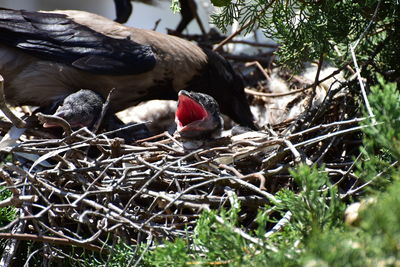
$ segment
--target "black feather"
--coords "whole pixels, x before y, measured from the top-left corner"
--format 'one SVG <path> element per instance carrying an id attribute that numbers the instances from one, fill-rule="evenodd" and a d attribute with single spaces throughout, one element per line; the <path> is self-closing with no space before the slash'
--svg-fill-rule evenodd
<path id="1" fill-rule="evenodd" d="M 30 54 L 37 57 L 62 63 L 74 66 L 76 68 L 98 74 L 118 74 L 122 75 L 143 73 L 152 70 L 156 63 L 156 59 L 151 47 L 146 45 L 142 45 L 127 39 L 117 39 L 109 37 L 97 32 L 86 26 L 77 23 L 63 14 L 29 12 L 21 10 L 3 10 L 0 13 L 0 41 L 5 44 L 21 49 Z"/>

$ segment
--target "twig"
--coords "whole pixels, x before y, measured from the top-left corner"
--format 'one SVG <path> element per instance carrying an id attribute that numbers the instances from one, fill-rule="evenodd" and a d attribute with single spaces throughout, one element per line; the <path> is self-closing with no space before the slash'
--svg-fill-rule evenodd
<path id="1" fill-rule="evenodd" d="M 277 49 L 280 46 L 276 44 L 261 43 L 257 42 L 253 42 L 245 40 L 230 40 L 230 44 L 231 43 L 245 44 L 251 46 L 255 46 L 269 48 Z"/>
<path id="2" fill-rule="evenodd" d="M 19 240 L 15 239 L 10 239 L 12 240 L 7 240 L 6 245 L 5 243 L 2 255 L 2 256 L 0 260 L 0 266 L 11 266 L 12 261 L 14 258 L 18 248 L 19 242 Z M 11 234 L 9 235 L 14 235 L 18 232 L 23 232 L 27 223 L 24 221 L 19 221 L 19 222 L 13 229 Z M 0 237 L 2 237 L 3 233 L 0 233 Z M 22 210 L 20 209 L 19 213 L 22 213 Z"/>
<path id="3" fill-rule="evenodd" d="M 31 241 L 42 242 L 50 243 L 54 244 L 63 245 L 82 247 L 89 250 L 107 254 L 109 250 L 90 244 L 80 243 L 74 242 L 69 239 L 65 238 L 61 238 L 49 236 L 40 236 L 32 234 L 12 233 L 0 233 L 0 238 L 8 239 L 21 240 Z"/>
<path id="4" fill-rule="evenodd" d="M 354 49 L 354 48 L 351 44 L 350 48 L 353 61 L 356 71 L 356 73 L 359 83 L 361 90 L 362 95 L 366 106 L 367 111 L 372 120 L 375 125 L 376 122 L 372 109 L 369 103 L 369 102 L 364 85 L 364 83 L 362 80 L 361 74 L 360 73 L 361 71 L 358 65 L 355 54 Z"/>
<path id="5" fill-rule="evenodd" d="M 349 63 L 345 63 L 343 66 L 334 71 L 329 75 L 322 79 L 312 83 L 303 88 L 299 89 L 292 90 L 288 92 L 282 93 L 265 93 L 259 92 L 245 88 L 245 92 L 253 95 L 267 97 L 280 97 L 298 93 L 301 92 L 311 89 L 340 73 Z"/>
<path id="6" fill-rule="evenodd" d="M 239 35 L 242 31 L 248 27 L 253 24 L 256 19 L 257 18 L 252 18 L 254 19 L 249 21 L 243 25 L 236 31 L 227 37 L 222 41 L 215 47 L 214 46 L 213 51 L 217 51 L 221 49 L 224 45 L 231 41 L 235 36 Z M 266 5 L 263 9 L 263 10 L 259 16 L 262 16 L 275 1 L 276 0 L 272 0 L 270 3 L 266 4 Z"/>
<path id="7" fill-rule="evenodd" d="M 21 128 L 26 128 L 27 125 L 26 122 L 17 117 L 8 107 L 6 104 L 5 96 L 4 91 L 4 79 L 1 74 L 0 77 L 0 109 L 6 116 L 16 127 Z"/>
<path id="8" fill-rule="evenodd" d="M 262 191 L 251 184 L 250 184 L 235 177 L 231 177 L 232 180 L 242 185 L 247 187 L 252 190 L 253 190 L 263 196 L 270 200 L 272 203 L 277 204 L 281 202 L 281 201 L 277 199 L 271 194 L 267 192 L 263 191 Z M 231 170 L 230 169 L 230 167 L 224 164 L 220 164 L 219 166 L 225 169 Z"/>
<path id="9" fill-rule="evenodd" d="M 258 61 L 251 61 L 253 62 L 249 62 L 245 64 L 246 67 L 254 65 L 261 71 L 264 76 L 265 76 L 266 80 L 270 80 L 271 78 L 265 70 Z"/>
<path id="10" fill-rule="evenodd" d="M 102 106 L 102 110 L 99 117 L 95 123 L 92 131 L 93 133 L 97 133 L 98 130 L 101 124 L 102 123 L 105 116 L 108 111 L 110 102 L 110 100 L 115 89 L 116 88 L 112 88 L 109 92 L 107 98 L 105 102 Z"/>
<path id="11" fill-rule="evenodd" d="M 268 239 L 269 238 L 275 233 L 279 231 L 286 225 L 289 223 L 292 216 L 292 212 L 289 211 L 288 210 L 282 218 L 271 230 L 264 234 L 264 238 Z"/>
<path id="12" fill-rule="evenodd" d="M 58 116 L 54 115 L 49 115 L 45 114 L 38 112 L 40 113 L 36 113 L 36 115 L 39 121 L 44 124 L 45 123 L 50 123 L 58 125 L 62 127 L 67 137 L 71 136 L 72 132 L 73 132 L 69 123 L 64 119 Z"/>
<path id="13" fill-rule="evenodd" d="M 373 178 L 366 182 L 362 185 L 354 189 L 351 189 L 347 191 L 344 195 L 341 195 L 341 199 L 343 199 L 351 195 L 352 195 L 361 190 L 367 186 L 372 183 L 378 178 L 380 177 L 390 169 L 398 165 L 399 163 L 399 161 L 395 161 L 389 166 L 375 176 Z"/>
<path id="14" fill-rule="evenodd" d="M 358 79 L 362 94 L 366 107 L 367 111 L 369 115 L 372 119 L 375 124 L 376 121 L 368 100 L 365 89 L 360 72 L 361 72 L 359 67 L 357 61 L 355 54 L 355 50 L 360 42 L 365 36 L 372 25 L 373 24 L 378 12 L 381 2 L 381 0 L 379 0 L 376 7 L 373 15 L 369 23 L 365 29 L 364 31 L 353 45 L 350 45 L 350 49 L 354 65 L 356 70 L 356 74 Z"/>
<path id="15" fill-rule="evenodd" d="M 21 205 L 25 202 L 36 202 L 38 199 L 38 197 L 34 195 L 25 195 L 23 196 L 16 196 L 10 197 L 6 199 L 0 201 L 0 208 L 6 207 L 9 206 L 21 207 Z"/>
<path id="16" fill-rule="evenodd" d="M 362 34 L 360 36 L 357 40 L 354 45 L 351 45 L 351 46 L 354 50 L 358 45 L 360 41 L 364 38 L 367 33 L 369 29 L 372 25 L 373 24 L 378 12 L 379 8 L 380 8 L 381 0 L 379 0 L 376 7 L 373 15 L 369 23 Z"/>
<path id="17" fill-rule="evenodd" d="M 156 20 L 154 26 L 152 30 L 155 31 L 157 30 L 158 26 L 161 21 L 161 17 L 160 19 Z"/>
<path id="18" fill-rule="evenodd" d="M 204 36 L 206 37 L 207 36 L 207 32 L 206 31 L 198 14 L 196 6 L 194 0 L 190 0 L 188 1 L 189 7 L 201 31 L 203 35 Z"/>
<path id="19" fill-rule="evenodd" d="M 236 31 L 227 37 L 222 41 L 215 47 L 214 46 L 213 51 L 217 51 L 219 50 L 226 44 L 230 41 L 236 36 L 238 35 L 245 29 L 252 24 L 253 24 L 253 20 L 249 21 L 243 25 Z"/>
<path id="20" fill-rule="evenodd" d="M 261 64 L 263 65 L 267 65 L 270 64 L 271 59 L 272 55 L 272 51 L 271 53 L 266 53 L 263 55 L 259 55 L 255 56 L 242 54 L 238 55 L 226 53 L 221 53 L 221 54 L 224 58 L 236 61 L 242 62 L 257 61 Z"/>

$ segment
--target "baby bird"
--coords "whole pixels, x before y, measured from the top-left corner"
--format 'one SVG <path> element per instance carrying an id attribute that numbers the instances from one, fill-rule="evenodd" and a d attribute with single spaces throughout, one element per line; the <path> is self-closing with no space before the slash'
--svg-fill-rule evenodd
<path id="1" fill-rule="evenodd" d="M 60 117 L 67 121 L 74 130 L 85 127 L 92 128 L 101 114 L 104 101 L 102 97 L 98 94 L 90 90 L 85 90 L 83 89 L 79 91 L 72 94 L 68 95 L 58 107 L 53 115 Z M 48 128 L 53 127 L 57 127 L 58 125 L 47 122 L 43 124 L 43 127 Z"/>
<path id="2" fill-rule="evenodd" d="M 104 100 L 100 95 L 93 91 L 82 89 L 65 97 L 53 115 L 57 116 L 68 122 L 73 130 L 85 127 L 92 130 L 95 124 L 100 117 L 103 108 Z M 145 124 L 138 124 L 137 126 L 119 131 L 109 137 L 118 137 L 122 138 L 127 142 L 148 137 L 151 135 Z M 127 126 L 113 114 L 107 111 L 99 128 L 111 131 Z M 59 124 L 46 122 L 42 126 L 46 128 L 61 126 Z"/>
<path id="3" fill-rule="evenodd" d="M 175 121 L 177 125 L 177 131 L 181 137 L 188 139 L 216 138 L 221 135 L 223 124 L 218 104 L 214 98 L 206 94 L 181 90 L 178 94 L 178 104 L 175 116 Z"/>

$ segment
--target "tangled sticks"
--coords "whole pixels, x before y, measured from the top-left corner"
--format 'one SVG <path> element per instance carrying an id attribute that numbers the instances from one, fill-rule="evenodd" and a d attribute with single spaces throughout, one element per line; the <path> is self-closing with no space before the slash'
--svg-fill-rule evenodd
<path id="1" fill-rule="evenodd" d="M 166 133 L 149 139 L 136 141 L 133 145 L 124 144 L 121 139 L 109 139 L 108 133 L 96 134 L 84 128 L 73 132 L 64 138 L 44 138 L 37 130 L 26 131 L 25 136 L 15 147 L 3 150 L 2 155 L 9 157 L 0 170 L 1 185 L 10 190 L 13 195 L 0 206 L 15 206 L 18 212 L 15 220 L 1 228 L 0 238 L 8 238 L 7 255 L 16 255 L 16 240 L 28 240 L 37 242 L 20 244 L 34 246 L 31 251 L 44 251 L 43 258 L 53 257 L 60 258 L 65 257 L 65 250 L 72 246 L 109 254 L 113 241 L 121 239 L 128 244 L 139 244 L 146 240 L 154 246 L 156 240 L 190 236 L 201 212 L 205 210 L 227 208 L 231 205 L 229 195 L 235 193 L 241 205 L 241 225 L 232 230 L 255 243 L 264 242 L 247 234 L 255 227 L 253 222 L 259 208 L 267 204 L 273 207 L 279 202 L 274 195 L 282 188 L 297 188 L 287 170 L 299 162 L 314 164 L 325 163 L 325 170 L 341 188 L 343 197 L 356 193 L 362 186 L 352 172 L 354 156 L 357 152 L 354 143 L 354 133 L 358 134 L 361 127 L 357 125 L 361 119 L 354 119 L 353 106 L 341 104 L 351 99 L 350 95 L 343 94 L 330 98 L 316 113 L 308 112 L 301 116 L 312 124 L 304 129 L 300 128 L 301 121 L 285 121 L 270 127 L 264 126 L 264 131 L 247 133 L 236 136 L 217 139 L 193 151 L 184 150 L 180 141 Z M 290 216 L 290 211 L 284 216 L 276 214 L 279 222 L 268 226 L 266 239 L 284 226 Z M 8 131 L 10 124 L 3 121 L 0 126 L 2 132 Z M 224 223 L 220 217 L 217 223 Z M 345 113 L 349 119 L 343 120 Z"/>
<path id="2" fill-rule="evenodd" d="M 234 137 L 228 144 L 187 152 L 177 145 L 177 141 L 169 135 L 163 141 L 147 141 L 132 145 L 121 144 L 118 139 L 109 140 L 105 135 L 91 136 L 89 132 L 82 131 L 64 139 L 26 141 L 13 149 L 19 164 L 15 165 L 10 163 L 5 165 L 1 175 L 8 187 L 17 189 L 20 193 L 13 192 L 14 197 L 22 200 L 18 203 L 21 213 L 17 219 L 7 226 L 2 228 L 2 232 L 10 232 L 15 224 L 23 221 L 29 230 L 42 238 L 53 236 L 65 240 L 65 244 L 71 244 L 97 250 L 104 245 L 107 236 L 110 232 L 129 240 L 139 241 L 137 234 L 141 232 L 151 236 L 169 238 L 185 236 L 195 221 L 201 211 L 205 209 L 218 209 L 229 204 L 226 189 L 231 188 L 235 191 L 242 206 L 246 210 L 249 221 L 255 218 L 258 208 L 268 204 L 278 203 L 273 195 L 287 179 L 275 178 L 285 174 L 294 161 L 300 160 L 297 147 L 315 146 L 317 141 L 312 139 L 301 144 L 293 143 L 302 133 L 293 134 L 287 138 L 271 137 L 265 134 L 241 139 Z M 27 154 L 36 155 L 37 159 L 33 163 L 23 158 Z M 95 158 L 87 157 L 87 151 L 97 154 Z M 339 124 L 335 123 L 322 128 L 331 129 Z M 353 120 L 342 123 L 348 126 L 357 122 Z M 318 132 L 322 127 L 307 130 L 309 135 L 311 131 Z M 21 196 L 36 196 L 28 200 L 21 199 Z M 353 127 L 354 132 L 359 127 Z M 322 136 L 318 140 L 325 140 Z"/>
<path id="3" fill-rule="evenodd" d="M 97 233 L 100 227 L 101 231 L 108 232 L 119 228 L 148 233 L 168 233 L 168 236 L 179 236 L 183 234 L 183 225 L 194 224 L 194 220 L 203 208 L 216 208 L 227 199 L 223 195 L 224 183 L 233 187 L 243 187 L 253 192 L 250 196 L 239 196 L 244 206 L 255 207 L 269 203 L 268 198 L 275 198 L 247 181 L 253 176 L 237 178 L 230 168 L 226 167 L 226 174 L 221 176 L 218 166 L 236 156 L 233 150 L 240 142 L 231 147 L 215 147 L 204 150 L 198 150 L 188 153 L 176 145 L 176 140 L 171 137 L 159 142 L 144 142 L 139 145 L 127 145 L 119 143 L 118 139 L 110 140 L 105 136 L 89 136 L 85 134 L 75 134 L 68 138 L 76 138 L 72 144 L 69 139 L 27 141 L 13 149 L 20 161 L 25 160 L 17 155 L 27 153 L 39 156 L 32 164 L 25 163 L 21 166 L 6 164 L 2 176 L 13 174 L 9 183 L 18 188 L 28 182 L 30 194 L 38 196 L 40 201 L 33 204 L 30 216 L 37 214 L 30 219 L 37 220 L 56 218 L 51 227 L 40 229 L 41 233 L 58 229 L 65 233 L 72 231 L 79 236 L 79 229 L 89 228 L 90 232 Z M 64 223 L 57 225 L 56 221 L 75 222 L 77 229 L 62 230 Z M 96 148 L 97 158 L 93 159 L 84 154 L 90 146 L 89 154 Z M 237 154 L 238 157 L 247 158 L 244 151 Z M 214 187 L 215 194 L 204 194 Z M 264 183 L 264 178 L 259 178 L 259 183 Z M 64 234 L 59 236 L 65 238 Z"/>

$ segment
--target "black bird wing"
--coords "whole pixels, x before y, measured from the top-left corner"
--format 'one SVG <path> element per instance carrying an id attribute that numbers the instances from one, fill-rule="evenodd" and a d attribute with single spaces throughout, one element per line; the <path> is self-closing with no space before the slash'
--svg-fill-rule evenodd
<path id="1" fill-rule="evenodd" d="M 156 59 L 151 46 L 139 44 L 128 39 L 118 39 L 110 37 L 95 31 L 87 26 L 77 23 L 63 14 L 34 12 L 30 12 L 22 10 L 9 10 L 5 9 L 0 11 L 0 42 L 7 45 L 18 48 L 34 56 L 74 66 L 76 68 L 86 71 L 99 74 L 120 74 L 120 75 L 144 73 L 153 69 L 156 63 Z"/>

